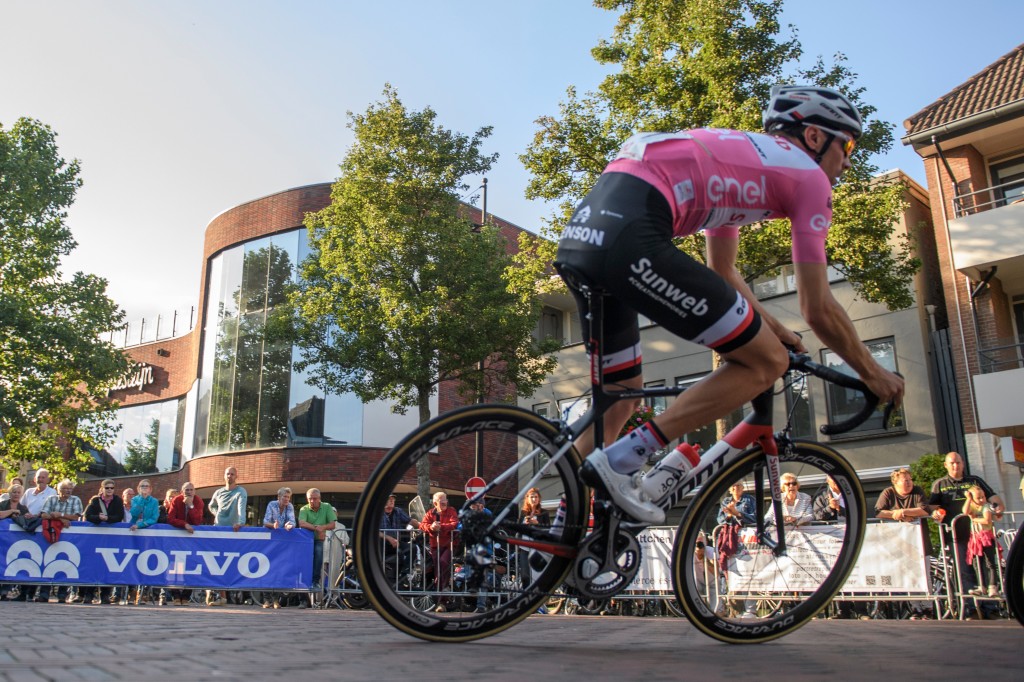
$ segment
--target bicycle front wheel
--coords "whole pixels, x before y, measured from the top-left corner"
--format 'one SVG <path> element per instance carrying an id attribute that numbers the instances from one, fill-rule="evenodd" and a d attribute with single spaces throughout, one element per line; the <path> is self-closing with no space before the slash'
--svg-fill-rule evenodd
<path id="1" fill-rule="evenodd" d="M 371 475 L 357 507 L 355 519 L 355 553 L 360 583 L 373 606 L 388 622 L 408 634 L 431 641 L 465 642 L 501 632 L 538 611 L 561 584 L 572 563 L 571 557 L 537 552 L 514 542 L 520 539 L 560 546 L 570 555 L 586 532 L 590 498 L 577 476 L 580 460 L 573 448 L 556 458 L 561 440 L 557 426 L 533 413 L 514 406 L 476 405 L 450 411 L 422 425 L 387 453 Z M 386 567 L 379 525 L 389 496 L 394 493 L 401 499 L 417 492 L 418 462 L 428 459 L 432 490 L 444 490 L 455 509 L 464 507 L 464 488 L 471 478 L 480 477 L 489 482 L 502 480 L 487 494 L 486 507 L 491 512 L 489 541 L 481 549 L 493 557 L 479 588 L 468 587 L 460 569 L 463 549 L 456 545 L 423 551 L 422 571 L 410 577 L 397 577 Z M 522 500 L 528 487 L 538 487 L 550 517 L 548 526 L 531 525 L 529 538 L 517 527 Z M 564 522 L 559 519 L 559 504 L 564 512 Z"/>
<path id="2" fill-rule="evenodd" d="M 1020 623 L 1024 626 L 1024 540 L 1018 529 L 1007 555 L 1004 586 L 1007 604 L 1009 609 Z"/>
<path id="3" fill-rule="evenodd" d="M 855 471 L 841 455 L 826 446 L 811 442 L 796 442 L 779 456 L 782 474 L 791 473 L 797 477 L 800 499 L 808 503 L 825 492 L 834 498 L 846 517 L 844 522 L 784 526 L 785 551 L 779 554 L 773 546 L 779 531 L 768 525 L 763 536 L 758 538 L 753 524 L 739 530 L 741 542 L 732 556 L 715 556 L 715 579 L 708 579 L 703 561 L 694 561 L 697 543 L 716 544 L 721 529 L 717 518 L 724 498 L 733 499 L 729 489 L 735 484 L 742 484 L 747 495 L 762 489 L 764 500 L 756 500 L 758 513 L 764 515 L 772 508 L 765 456 L 760 447 L 747 450 L 705 485 L 681 523 L 673 549 L 674 588 L 687 618 L 703 633 L 728 643 L 754 643 L 772 640 L 800 627 L 824 609 L 846 582 L 858 556 L 865 531 L 866 507 L 863 492 Z"/>

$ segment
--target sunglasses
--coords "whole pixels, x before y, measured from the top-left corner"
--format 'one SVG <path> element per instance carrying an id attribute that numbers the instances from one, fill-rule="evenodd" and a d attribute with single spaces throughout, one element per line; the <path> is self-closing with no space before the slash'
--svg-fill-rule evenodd
<path id="1" fill-rule="evenodd" d="M 104 486 L 104 489 L 107 490 L 113 490 L 114 488 L 114 486 Z"/>
<path id="2" fill-rule="evenodd" d="M 784 486 L 794 486 L 798 487 L 800 485 L 796 482 L 785 482 L 781 484 Z"/>
<path id="3" fill-rule="evenodd" d="M 842 150 L 847 158 L 851 156 L 857 144 L 857 140 L 846 133 L 821 126 L 815 125 L 809 126 L 816 128 L 828 134 L 841 143 Z"/>

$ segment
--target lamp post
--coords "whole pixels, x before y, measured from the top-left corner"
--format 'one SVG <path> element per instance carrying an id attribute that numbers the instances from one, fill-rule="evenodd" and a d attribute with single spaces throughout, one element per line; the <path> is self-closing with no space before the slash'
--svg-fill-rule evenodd
<path id="1" fill-rule="evenodd" d="M 477 431 L 475 438 L 474 476 L 483 478 L 483 435 L 482 431 Z M 487 216 L 487 177 L 482 178 L 482 206 L 481 211 L 480 230 L 486 224 Z M 478 363 L 477 369 L 480 375 L 481 387 L 478 393 L 478 404 L 483 404 L 484 400 L 484 362 L 482 358 Z"/>

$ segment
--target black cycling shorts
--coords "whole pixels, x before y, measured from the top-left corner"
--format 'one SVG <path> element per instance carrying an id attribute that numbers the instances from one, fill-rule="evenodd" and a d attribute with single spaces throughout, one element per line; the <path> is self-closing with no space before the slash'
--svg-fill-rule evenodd
<path id="1" fill-rule="evenodd" d="M 679 336 L 723 354 L 732 351 L 751 341 L 760 329 L 761 319 L 748 301 L 716 273 L 681 251 L 672 243 L 672 213 L 666 199 L 655 187 L 641 179 L 622 173 L 605 173 L 578 206 L 559 243 L 556 261 L 573 267 L 606 292 L 604 311 L 604 379 L 617 382 L 641 374 L 642 357 L 637 312 Z M 582 312 L 587 301 L 569 284 Z M 598 338 L 585 328 L 585 339 Z"/>

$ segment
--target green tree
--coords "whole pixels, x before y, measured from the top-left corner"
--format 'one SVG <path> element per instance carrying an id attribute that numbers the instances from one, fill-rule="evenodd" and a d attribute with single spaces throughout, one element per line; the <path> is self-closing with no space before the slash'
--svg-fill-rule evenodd
<path id="1" fill-rule="evenodd" d="M 906 240 L 892 237 L 903 203 L 901 185 L 881 186 L 870 181 L 878 169 L 869 162 L 870 155 L 888 150 L 893 142 L 892 124 L 870 119 L 876 109 L 862 100 L 863 88 L 854 87 L 856 75 L 846 68 L 844 55 L 838 54 L 830 67 L 819 58 L 811 68 L 801 71 L 794 66 L 802 51 L 796 37 L 780 37 L 779 17 L 783 0 L 644 0 L 595 0 L 595 6 L 621 12 L 611 40 L 601 42 L 591 52 L 598 62 L 620 68 L 605 78 L 596 92 L 580 97 L 571 86 L 557 116 L 541 116 L 532 144 L 520 158 L 532 175 L 526 196 L 557 202 L 559 207 L 548 223 L 545 236 L 557 237 L 576 206 L 629 135 L 642 131 L 666 131 L 700 127 L 727 127 L 751 130 L 761 129 L 761 114 L 773 84 L 789 81 L 810 82 L 840 89 L 856 103 L 868 122 L 849 171 L 835 193 L 835 215 L 826 246 L 831 264 L 844 273 L 861 297 L 899 310 L 912 304 L 911 278 L 919 266 Z M 792 262 L 788 221 L 768 221 L 742 229 L 737 266 L 749 282 Z M 705 259 L 701 234 L 681 240 L 678 246 L 700 260 Z M 551 241 L 536 248 L 545 257 L 552 257 L 555 244 Z"/>
<path id="2" fill-rule="evenodd" d="M 946 454 L 936 453 L 928 453 L 909 465 L 913 482 L 924 490 L 927 498 L 930 494 L 932 483 L 937 480 L 947 475 L 944 464 Z M 937 524 L 929 523 L 929 530 L 933 548 L 937 551 L 940 546 L 939 529 Z"/>
<path id="3" fill-rule="evenodd" d="M 124 459 L 123 465 L 126 474 L 145 474 L 158 472 L 157 458 L 159 431 L 159 420 L 153 419 L 149 430 L 145 436 L 145 441 L 137 439 L 126 444 L 127 453 Z"/>
<path id="4" fill-rule="evenodd" d="M 106 280 L 78 271 L 65 280 L 60 269 L 60 259 L 77 246 L 66 223 L 67 210 L 81 184 L 78 161 L 66 162 L 60 155 L 52 129 L 36 120 L 21 118 L 9 130 L 0 125 L 0 432 L 0 465 L 17 470 L 23 462 L 50 469 L 56 481 L 64 477 L 75 479 L 91 461 L 87 448 L 104 446 L 115 432 L 113 404 L 107 397 L 109 387 L 128 372 L 129 362 L 123 353 L 98 337 L 121 324 L 124 314 L 106 295 Z"/>
<path id="5" fill-rule="evenodd" d="M 331 205 L 307 218 L 311 256 L 302 263 L 302 278 L 294 297 L 298 343 L 301 349 L 300 369 L 308 369 L 313 381 L 324 390 L 353 392 L 365 401 L 383 398 L 393 401 L 399 411 L 417 407 L 421 423 L 430 418 L 429 400 L 440 382 L 455 379 L 465 396 L 510 400 L 516 395 L 530 395 L 552 369 L 555 361 L 543 354 L 552 348 L 531 338 L 540 310 L 534 287 L 539 270 L 523 270 L 507 255 L 506 244 L 492 224 L 476 229 L 461 213 L 459 197 L 470 189 L 463 178 L 487 172 L 496 157 L 482 154 L 481 145 L 492 129 L 480 128 L 471 138 L 439 126 L 434 110 L 409 111 L 389 84 L 383 91 L 383 101 L 370 106 L 364 114 L 348 114 L 356 139 L 340 167 L 342 174 L 333 187 Z M 422 458 L 418 470 L 420 496 L 429 497 L 429 459 Z"/>

